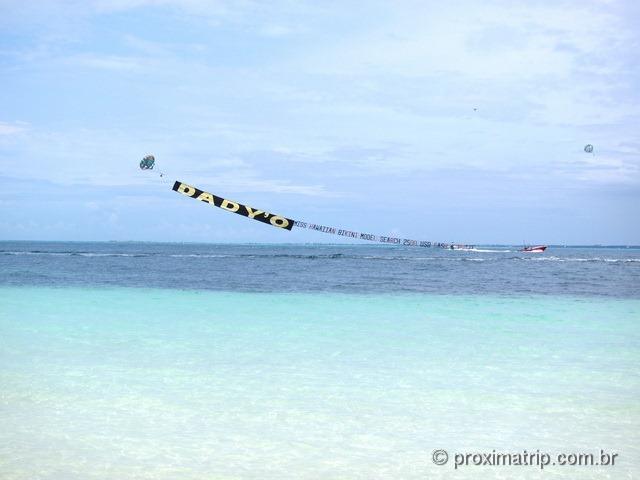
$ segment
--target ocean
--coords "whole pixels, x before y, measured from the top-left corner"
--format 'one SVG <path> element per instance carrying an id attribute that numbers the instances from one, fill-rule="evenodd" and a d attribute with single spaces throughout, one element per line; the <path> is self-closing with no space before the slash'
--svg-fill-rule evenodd
<path id="1" fill-rule="evenodd" d="M 640 469 L 640 248 L 552 247 L 542 254 L 521 254 L 516 247 L 484 246 L 470 252 L 380 245 L 252 245 L 44 242 L 0 242 L 0 479 L 259 479 L 638 478 Z"/>

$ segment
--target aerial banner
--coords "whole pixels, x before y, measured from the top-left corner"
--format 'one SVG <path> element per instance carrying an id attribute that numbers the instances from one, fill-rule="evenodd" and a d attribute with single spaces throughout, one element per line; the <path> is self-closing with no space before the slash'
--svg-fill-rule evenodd
<path id="1" fill-rule="evenodd" d="M 451 249 L 465 249 L 473 247 L 468 245 L 456 245 L 448 243 L 425 241 L 364 233 L 301 221 L 291 219 L 261 210 L 230 200 L 215 195 L 179 181 L 174 181 L 173 190 L 184 195 L 239 215 L 265 223 L 281 229 L 292 230 L 293 226 L 339 236 L 368 241 L 406 246 L 425 247 L 435 247 Z"/>
<path id="2" fill-rule="evenodd" d="M 176 180 L 171 190 L 184 195 L 239 215 L 279 228 L 290 231 L 294 226 L 329 234 L 355 239 L 403 246 L 424 247 L 428 248 L 433 247 L 457 250 L 473 249 L 471 245 L 415 240 L 411 239 L 365 233 L 296 220 L 245 205 L 238 202 L 226 199 Z M 152 156 L 147 156 L 141 163 L 140 168 L 144 170 L 153 169 L 154 164 Z"/>
<path id="3" fill-rule="evenodd" d="M 421 241 L 410 239 L 377 235 L 368 233 L 364 233 L 311 223 L 294 220 L 294 225 L 299 228 L 304 228 L 330 234 L 356 239 L 382 243 L 387 243 L 406 246 L 412 246 L 429 247 L 436 246 L 449 248 L 451 244 L 436 243 L 429 241 Z"/>
<path id="4" fill-rule="evenodd" d="M 429 248 L 433 247 L 457 250 L 465 250 L 474 249 L 473 245 L 447 243 L 418 240 L 365 233 L 291 219 L 220 197 L 179 181 L 175 181 L 172 188 L 173 191 L 225 210 L 290 232 L 295 225 L 297 227 L 354 239 L 404 246 L 423 247 Z M 140 162 L 139 166 L 141 170 L 153 170 L 156 164 L 154 155 L 146 155 Z M 161 179 L 167 180 L 164 173 L 158 172 Z M 584 151 L 587 151 L 587 147 L 593 147 L 588 144 Z"/>
<path id="5" fill-rule="evenodd" d="M 294 221 L 285 217 L 250 207 L 215 195 L 179 181 L 175 181 L 172 189 L 177 192 L 217 207 L 270 225 L 290 231 L 294 225 Z"/>

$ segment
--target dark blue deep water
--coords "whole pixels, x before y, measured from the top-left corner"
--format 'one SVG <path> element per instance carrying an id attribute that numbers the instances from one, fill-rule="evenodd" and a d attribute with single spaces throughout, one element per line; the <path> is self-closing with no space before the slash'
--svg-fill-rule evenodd
<path id="1" fill-rule="evenodd" d="M 334 292 L 381 293 L 418 292 L 442 294 L 540 294 L 640 298 L 640 249 L 619 247 L 552 247 L 542 254 L 525 254 L 518 251 L 518 247 L 478 247 L 477 251 L 451 251 L 433 248 L 398 247 L 383 245 L 236 245 L 204 244 L 37 242 L 0 242 L 0 286 L 113 286 L 261 292 Z"/>

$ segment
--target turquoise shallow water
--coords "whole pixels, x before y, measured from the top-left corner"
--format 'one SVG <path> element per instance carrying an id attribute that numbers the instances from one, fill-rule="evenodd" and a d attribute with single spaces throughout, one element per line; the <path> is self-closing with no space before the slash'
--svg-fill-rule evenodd
<path id="1" fill-rule="evenodd" d="M 640 300 L 629 298 L 404 294 L 264 293 L 131 288 L 0 287 L 0 479 L 224 478 L 361 479 L 384 478 L 633 478 L 640 474 Z M 620 454 L 615 467 L 491 467 L 435 466 L 431 459 L 432 450 L 442 448 L 450 452 L 539 451 L 558 453 L 610 451 Z"/>

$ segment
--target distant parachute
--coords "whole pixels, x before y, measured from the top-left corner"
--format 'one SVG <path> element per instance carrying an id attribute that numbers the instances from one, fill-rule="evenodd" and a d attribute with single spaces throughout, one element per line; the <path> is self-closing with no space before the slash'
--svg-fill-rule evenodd
<path id="1" fill-rule="evenodd" d="M 152 155 L 147 155 L 141 160 L 139 165 L 141 170 L 151 170 L 154 168 L 155 162 L 155 157 Z"/>
<path id="2" fill-rule="evenodd" d="M 592 153 L 594 148 L 593 146 L 594 145 L 588 144 L 584 147 L 584 151 L 587 153 Z"/>

